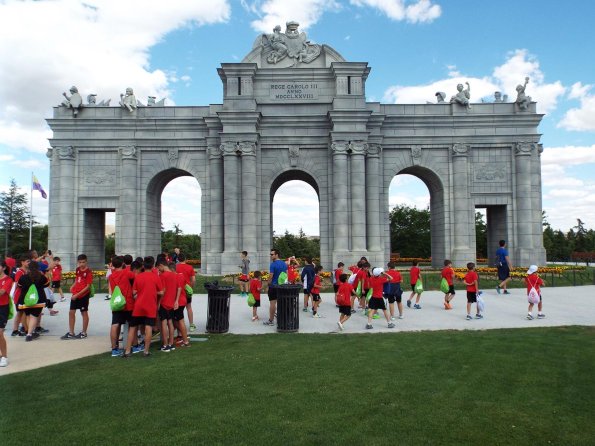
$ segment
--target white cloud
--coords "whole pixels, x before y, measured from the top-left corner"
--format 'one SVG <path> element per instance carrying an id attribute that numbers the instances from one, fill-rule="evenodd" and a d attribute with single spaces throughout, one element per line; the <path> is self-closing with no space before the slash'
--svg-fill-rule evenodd
<path id="1" fill-rule="evenodd" d="M 350 3 L 358 7 L 368 6 L 379 10 L 392 20 L 401 21 L 405 20 L 412 23 L 423 22 L 431 22 L 440 16 L 442 11 L 440 6 L 432 3 L 430 0 L 420 0 L 409 2 L 402 0 L 350 0 Z"/>
<path id="2" fill-rule="evenodd" d="M 510 101 L 514 101 L 516 97 L 516 85 L 523 82 L 525 77 L 530 77 L 530 82 L 527 88 L 527 92 L 537 103 L 538 113 L 547 113 L 555 108 L 559 97 L 564 94 L 565 89 L 559 81 L 549 84 L 544 82 L 544 75 L 540 69 L 538 60 L 525 50 L 517 50 L 512 52 L 504 63 L 494 69 L 492 75 L 481 77 L 467 77 L 461 74 L 454 65 L 447 66 L 448 72 L 448 78 L 423 85 L 413 86 L 391 86 L 385 91 L 384 100 L 393 103 L 424 103 L 428 101 L 435 101 L 435 93 L 440 91 L 446 93 L 446 102 L 456 93 L 456 84 L 469 82 L 471 90 L 471 102 L 479 102 L 482 97 L 493 97 L 494 91 L 500 91 L 508 95 Z"/>
<path id="3" fill-rule="evenodd" d="M 273 199 L 273 229 L 277 235 L 282 235 L 286 230 L 293 234 L 297 234 L 301 227 L 306 235 L 319 235 L 319 202 L 318 197 L 314 189 L 309 185 L 302 181 L 289 181 L 280 186 Z"/>
<path id="4" fill-rule="evenodd" d="M 571 90 L 568 96 L 571 99 L 580 99 L 580 108 L 572 108 L 568 110 L 557 126 L 568 130 L 581 131 L 595 131 L 595 95 L 590 93 L 593 86 L 591 85 L 583 85 L 579 82 L 572 85 Z"/>
<path id="5" fill-rule="evenodd" d="M 46 150 L 49 133 L 43 118 L 51 116 L 51 107 L 57 105 L 63 100 L 61 93 L 76 84 L 84 99 L 90 93 L 96 93 L 99 100 L 112 98 L 112 103 L 127 86 L 133 87 L 138 98 L 144 103 L 147 95 L 168 96 L 169 84 L 166 73 L 161 70 L 151 70 L 149 62 L 149 49 L 171 31 L 184 26 L 201 25 L 226 21 L 230 15 L 230 6 L 226 0 L 211 0 L 207 2 L 189 2 L 182 0 L 131 0 L 124 2 L 104 0 L 58 0 L 49 2 L 7 0 L 0 3 L 0 60 L 6 69 L 0 70 L 0 126 L 1 143 L 11 146 L 41 153 Z"/>
<path id="6" fill-rule="evenodd" d="M 316 24 L 325 11 L 336 10 L 341 6 L 334 0 L 301 0 L 298 6 L 294 1 L 280 0 L 267 0 L 263 2 L 257 1 L 249 2 L 242 0 L 242 4 L 247 11 L 259 15 L 260 18 L 251 22 L 251 25 L 254 30 L 265 33 L 271 33 L 274 27 L 279 24 L 285 30 L 285 23 L 289 21 L 297 21 L 300 25 L 300 30 L 304 30 Z"/>
<path id="7" fill-rule="evenodd" d="M 180 177 L 171 181 L 164 189 L 161 198 L 162 207 L 161 211 L 162 215 L 162 224 L 165 230 L 172 230 L 175 224 L 179 225 L 181 230 L 186 234 L 201 234 L 201 189 L 197 180 L 193 177 Z"/>

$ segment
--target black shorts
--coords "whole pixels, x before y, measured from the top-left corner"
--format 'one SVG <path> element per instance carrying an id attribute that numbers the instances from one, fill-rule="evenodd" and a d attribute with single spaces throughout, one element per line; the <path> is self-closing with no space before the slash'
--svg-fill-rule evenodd
<path id="1" fill-rule="evenodd" d="M 375 297 L 371 297 L 368 303 L 368 305 L 369 309 L 378 310 L 386 310 L 386 306 L 383 298 Z"/>
<path id="2" fill-rule="evenodd" d="M 273 301 L 277 300 L 277 290 L 274 288 L 269 287 L 267 294 L 268 294 L 269 301 Z"/>
<path id="3" fill-rule="evenodd" d="M 178 307 L 178 309 L 174 310 L 173 317 L 174 320 L 177 321 L 184 320 L 184 308 L 186 307 L 180 306 L 182 307 Z"/>
<path id="4" fill-rule="evenodd" d="M 454 285 L 449 285 L 449 289 L 448 294 L 454 295 L 456 294 L 455 291 Z"/>
<path id="5" fill-rule="evenodd" d="M 473 303 L 477 302 L 477 292 L 467 291 L 467 302 L 469 303 Z"/>
<path id="6" fill-rule="evenodd" d="M 339 313 L 347 316 L 351 316 L 351 306 L 347 306 L 341 305 L 343 306 L 339 306 Z"/>
<path id="7" fill-rule="evenodd" d="M 333 287 L 335 294 L 337 293 L 339 288 L 339 284 L 335 283 L 334 285 L 333 283 Z"/>
<path id="8" fill-rule="evenodd" d="M 28 316 L 38 317 L 40 316 L 43 309 L 43 308 L 38 307 L 35 307 L 31 308 L 26 308 L 23 310 L 25 315 Z"/>
<path id="9" fill-rule="evenodd" d="M 304 296 L 305 295 L 311 295 L 311 288 L 309 289 L 303 289 Z"/>
<path id="10" fill-rule="evenodd" d="M 507 263 L 499 265 L 498 264 L 497 270 L 498 268 L 498 276 L 499 280 L 503 281 L 510 277 L 510 270 Z"/>
<path id="11" fill-rule="evenodd" d="M 88 311 L 89 301 L 89 297 L 87 294 L 87 296 L 73 300 L 71 300 L 70 305 L 70 310 L 80 310 L 81 314 L 82 312 L 86 312 Z"/>
<path id="12" fill-rule="evenodd" d="M 400 294 L 394 294 L 385 295 L 385 296 L 388 300 L 389 304 L 394 304 L 395 302 L 400 303 L 402 302 L 402 293 L 398 293 Z"/>
<path id="13" fill-rule="evenodd" d="M 320 294 L 312 293 L 312 300 L 316 302 L 319 302 L 321 299 Z"/>
<path id="14" fill-rule="evenodd" d="M 9 305 L 7 304 L 5 305 L 1 305 L 0 308 L 0 329 L 2 329 L 3 330 L 6 326 L 8 321 L 8 317 Z"/>
<path id="15" fill-rule="evenodd" d="M 187 305 L 191 304 L 192 302 L 192 295 L 188 295 L 187 293 Z"/>
<path id="16" fill-rule="evenodd" d="M 55 281 L 52 281 L 51 283 L 51 287 L 52 289 L 56 289 L 61 288 L 61 281 L 59 280 Z"/>
<path id="17" fill-rule="evenodd" d="M 254 307 L 258 308 L 258 307 L 262 306 L 260 304 L 260 300 L 255 300 L 255 302 L 253 306 Z"/>
<path id="18" fill-rule="evenodd" d="M 415 284 L 411 284 L 411 289 L 414 293 L 415 291 Z"/>
<path id="19" fill-rule="evenodd" d="M 172 320 L 174 316 L 174 311 L 173 309 L 169 310 L 162 307 L 159 307 L 158 312 L 158 316 L 160 320 Z"/>
<path id="20" fill-rule="evenodd" d="M 141 325 L 150 326 L 152 327 L 154 324 L 155 326 L 156 318 L 152 318 L 143 316 L 131 316 L 129 323 L 130 328 L 131 327 L 136 327 Z"/>
<path id="21" fill-rule="evenodd" d="M 112 325 L 123 325 L 127 323 L 129 323 L 131 316 L 132 312 L 123 310 L 121 311 L 113 311 L 112 314 Z"/>

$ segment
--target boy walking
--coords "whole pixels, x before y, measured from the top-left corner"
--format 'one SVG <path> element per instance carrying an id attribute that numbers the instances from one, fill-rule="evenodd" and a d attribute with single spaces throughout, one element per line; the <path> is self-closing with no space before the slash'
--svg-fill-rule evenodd
<path id="1" fill-rule="evenodd" d="M 313 300 L 312 306 L 313 318 L 318 318 L 322 317 L 318 314 L 318 309 L 321 302 L 320 292 L 321 290 L 321 278 L 320 274 L 322 270 L 322 266 L 319 265 L 315 267 L 315 271 L 314 284 L 311 291 L 312 297 L 312 302 Z"/>
<path id="2" fill-rule="evenodd" d="M 452 309 L 451 301 L 455 295 L 454 282 L 455 272 L 452 266 L 452 262 L 447 259 L 444 262 L 444 267 L 441 273 L 441 277 L 447 281 L 449 288 L 448 293 L 445 293 L 444 304 L 445 310 L 449 310 Z"/>
<path id="3" fill-rule="evenodd" d="M 248 257 L 248 251 L 242 251 L 240 256 L 241 264 L 239 267 L 241 271 L 239 279 L 240 295 L 242 297 L 247 297 L 249 289 L 249 268 L 250 260 Z"/>
<path id="4" fill-rule="evenodd" d="M 369 308 L 367 318 L 368 316 L 366 329 L 373 329 L 372 320 L 374 315 L 378 310 L 382 310 L 386 319 L 388 328 L 394 328 L 395 324 L 390 319 L 388 312 L 387 313 L 385 302 L 383 298 L 383 287 L 385 283 L 391 280 L 391 276 L 384 272 L 383 268 L 373 268 L 372 275 L 370 278 L 370 284 L 372 291 L 372 296 L 370 299 L 368 304 Z"/>
<path id="5" fill-rule="evenodd" d="M 93 273 L 88 267 L 86 254 L 80 254 L 77 258 L 77 264 L 75 282 L 70 290 L 72 294 L 71 298 L 69 314 L 69 331 L 60 338 L 64 340 L 75 339 L 83 339 L 87 338 L 87 332 L 89 321 L 88 310 L 89 304 L 90 290 L 93 280 Z M 82 331 L 77 335 L 74 334 L 76 315 L 76 310 L 80 311 L 82 318 Z"/>
<path id="6" fill-rule="evenodd" d="M 411 307 L 413 297 L 417 296 L 415 304 L 413 306 L 414 309 L 421 309 L 420 303 L 421 294 L 415 292 L 415 286 L 418 280 L 422 280 L 421 270 L 418 266 L 419 262 L 415 260 L 412 263 L 412 267 L 410 270 L 410 281 L 412 292 L 410 296 L 407 300 L 407 307 Z"/>
<path id="7" fill-rule="evenodd" d="M 391 322 L 395 320 L 395 315 L 394 304 L 396 301 L 399 314 L 398 318 L 403 320 L 402 290 L 401 285 L 402 277 L 400 272 L 396 268 L 396 264 L 390 261 L 387 265 L 389 269 L 387 273 L 392 279 L 384 285 L 384 295 L 389 303 L 389 310 L 391 318 Z"/>
<path id="8" fill-rule="evenodd" d="M 472 261 L 467 264 L 468 271 L 464 278 L 464 282 L 466 286 L 467 292 L 467 313 L 466 320 L 472 320 L 471 311 L 472 304 L 475 303 L 476 305 L 476 319 L 482 319 L 483 317 L 479 309 L 479 305 L 477 303 L 478 279 L 478 276 L 475 270 L 475 265 Z"/>
<path id="9" fill-rule="evenodd" d="M 343 262 L 339 262 L 336 269 L 333 272 L 333 286 L 335 294 L 337 293 L 341 282 L 340 281 L 340 277 L 343 273 L 344 264 Z"/>
<path id="10" fill-rule="evenodd" d="M 537 273 L 538 269 L 537 265 L 531 265 L 527 272 L 527 278 L 526 276 L 525 281 L 527 288 L 527 296 L 530 292 L 533 287 L 537 293 L 539 297 L 537 318 L 541 319 L 545 318 L 545 314 L 542 311 L 542 298 L 540 288 L 544 283 Z M 533 320 L 534 318 L 532 312 L 534 304 L 535 303 L 529 302 L 528 311 L 526 318 L 528 320 Z"/>
<path id="11" fill-rule="evenodd" d="M 313 262 L 311 257 L 306 257 L 306 263 L 301 273 L 301 278 L 303 286 L 304 298 L 304 303 L 303 312 L 307 312 L 308 308 L 309 300 L 311 296 L 313 285 L 314 287 L 315 270 Z"/>
<path id="12" fill-rule="evenodd" d="M 269 284 L 268 291 L 268 295 L 270 303 L 269 314 L 269 319 L 263 322 L 264 325 L 273 326 L 276 310 L 277 293 L 275 288 L 271 288 L 271 285 L 278 285 L 279 275 L 283 272 L 287 273 L 287 266 L 285 262 L 280 259 L 280 255 L 278 249 L 271 249 L 270 254 L 271 259 Z"/>
<path id="13" fill-rule="evenodd" d="M 186 257 L 184 253 L 178 253 L 178 262 L 176 265 L 176 272 L 184 275 L 186 285 L 189 285 L 193 289 L 195 285 L 196 275 L 194 268 L 190 265 L 186 263 Z M 186 308 L 188 315 L 190 333 L 196 330 L 196 326 L 193 321 L 192 297 L 192 293 L 186 293 L 186 302 L 187 300 Z"/>
<path id="14" fill-rule="evenodd" d="M 347 282 L 349 275 L 347 274 L 341 274 L 339 277 L 339 285 L 335 297 L 336 303 L 339 309 L 339 320 L 337 324 L 341 332 L 344 328 L 344 324 L 351 316 L 352 296 L 355 296 L 355 292 L 353 289 L 352 285 Z"/>
<path id="15" fill-rule="evenodd" d="M 175 308 L 179 307 L 179 300 L 182 289 L 179 285 L 178 275 L 170 270 L 166 258 L 158 260 L 157 264 L 160 274 L 160 278 L 164 288 L 164 294 L 159 300 L 159 306 L 158 313 L 161 324 L 162 352 L 169 352 L 175 350 L 174 339 L 174 326 L 173 321 Z"/>

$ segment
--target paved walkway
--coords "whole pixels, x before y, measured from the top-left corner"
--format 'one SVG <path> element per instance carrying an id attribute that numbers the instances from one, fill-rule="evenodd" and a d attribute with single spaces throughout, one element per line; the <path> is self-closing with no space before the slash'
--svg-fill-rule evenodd
<path id="1" fill-rule="evenodd" d="M 375 320 L 373 330 L 365 330 L 366 319 L 361 312 L 354 314 L 346 324 L 342 334 L 390 332 L 451 329 L 456 330 L 478 330 L 502 328 L 515 328 L 574 325 L 595 326 L 595 286 L 543 288 L 545 319 L 526 321 L 527 300 L 524 290 L 514 288 L 511 295 L 499 295 L 494 291 L 484 291 L 483 297 L 486 303 L 485 316 L 483 320 L 466 321 L 466 299 L 464 290 L 459 290 L 453 302 L 453 310 L 445 311 L 442 306 L 443 294 L 437 291 L 424 292 L 422 296 L 422 310 L 404 309 L 404 319 L 396 321 L 396 329 L 387 329 L 385 319 Z M 43 326 L 51 331 L 36 341 L 25 343 L 24 338 L 10 336 L 12 326 L 10 321 L 5 334 L 8 344 L 9 366 L 0 370 L 0 376 L 63 362 L 110 351 L 109 330 L 111 315 L 108 301 L 103 300 L 103 294 L 91 299 L 89 337 L 84 340 L 61 341 L 59 337 L 67 331 L 69 300 L 55 306 L 61 312 L 56 316 L 44 315 Z M 251 310 L 244 299 L 232 294 L 230 313 L 230 333 L 243 335 L 275 333 L 277 328 L 263 325 L 261 321 L 251 322 Z M 321 319 L 313 319 L 310 313 L 300 312 L 300 333 L 337 333 L 338 310 L 335 308 L 333 294 L 327 293 L 322 295 L 323 303 L 320 310 Z M 199 329 L 194 335 L 205 336 L 207 294 L 194 295 L 193 305 L 196 323 Z M 268 312 L 268 299 L 263 295 L 263 307 L 259 308 L 259 315 L 263 320 Z M 77 313 L 76 332 L 81 330 L 81 313 Z"/>

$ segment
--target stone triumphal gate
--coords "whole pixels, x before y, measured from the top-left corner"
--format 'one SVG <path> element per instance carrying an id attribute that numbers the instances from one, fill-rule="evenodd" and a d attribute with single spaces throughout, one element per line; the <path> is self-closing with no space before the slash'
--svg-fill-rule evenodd
<path id="1" fill-rule="evenodd" d="M 365 84 L 370 71 L 367 63 L 347 62 L 329 46 L 311 44 L 291 21 L 284 34 L 277 27 L 272 34 L 260 36 L 242 63 L 225 63 L 217 70 L 223 84 L 223 103 L 206 106 L 168 106 L 152 101 L 142 107 L 130 89 L 115 108 L 96 103 L 90 95 L 85 106 L 75 97 L 54 109 L 54 117 L 48 121 L 53 133 L 48 154 L 51 163 L 49 247 L 61 257 L 66 270 L 75 267 L 77 253 L 86 252 L 93 267 L 103 265 L 105 212 L 116 212 L 116 252 L 150 256 L 160 252 L 161 194 L 167 183 L 179 176 L 194 176 L 202 192 L 202 273 L 211 274 L 238 272 L 238 251 L 248 250 L 254 268 L 267 269 L 272 238 L 272 202 L 275 192 L 287 180 L 301 180 L 313 186 L 319 198 L 321 262 L 328 270 L 339 261 L 353 262 L 365 254 L 373 264 L 384 264 L 390 254 L 388 187 L 395 175 L 406 173 L 420 178 L 430 191 L 432 262 L 436 266 L 449 257 L 458 266 L 475 259 L 475 208 L 487 208 L 489 257 L 493 258 L 498 239 L 507 239 L 514 265 L 543 264 L 542 221 L 539 122 L 534 103 L 480 103 L 469 106 L 456 101 L 431 104 L 384 104 L 365 101 Z"/>

